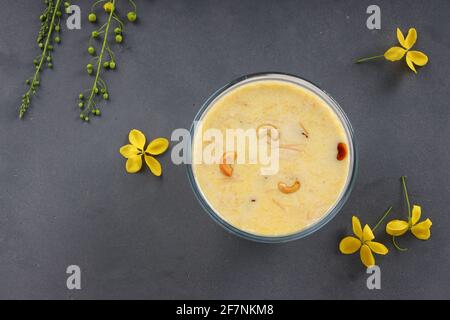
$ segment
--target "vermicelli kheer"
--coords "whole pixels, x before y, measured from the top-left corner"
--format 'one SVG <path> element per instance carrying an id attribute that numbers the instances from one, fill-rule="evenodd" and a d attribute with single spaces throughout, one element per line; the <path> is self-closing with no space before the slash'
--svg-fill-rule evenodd
<path id="1" fill-rule="evenodd" d="M 207 110 L 202 119 L 203 132 L 211 128 L 218 129 L 225 134 L 225 129 L 257 129 L 263 126 L 268 126 L 276 129 L 279 146 L 279 171 L 272 175 L 262 175 L 259 164 L 237 164 L 229 165 L 225 158 L 223 164 L 215 164 L 195 163 L 204 147 L 194 148 L 202 142 L 203 137 L 198 131 L 194 137 L 193 160 L 193 173 L 199 189 L 213 210 L 223 219 L 235 227 L 246 232 L 261 236 L 283 236 L 299 232 L 322 218 L 337 201 L 344 189 L 349 173 L 350 162 L 347 148 L 348 144 L 346 131 L 340 119 L 328 104 L 320 97 L 311 91 L 293 83 L 279 80 L 259 80 L 236 87 L 221 97 Z M 236 156 L 231 152 L 223 156 L 231 159 Z"/>

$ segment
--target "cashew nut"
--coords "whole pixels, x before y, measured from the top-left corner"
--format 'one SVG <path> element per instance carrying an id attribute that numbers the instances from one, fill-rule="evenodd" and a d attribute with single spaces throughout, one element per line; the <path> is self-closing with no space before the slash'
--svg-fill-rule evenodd
<path id="1" fill-rule="evenodd" d="M 293 184 L 289 186 L 285 183 L 283 182 L 279 182 L 278 185 L 278 189 L 282 192 L 287 194 L 288 193 L 292 193 L 298 191 L 300 187 L 300 183 L 297 179 Z"/>
<path id="2" fill-rule="evenodd" d="M 222 173 L 226 176 L 231 177 L 233 172 L 233 167 L 229 164 L 230 160 L 235 160 L 237 157 L 237 153 L 235 152 L 225 152 L 222 157 L 222 161 L 219 165 L 219 167 Z"/>

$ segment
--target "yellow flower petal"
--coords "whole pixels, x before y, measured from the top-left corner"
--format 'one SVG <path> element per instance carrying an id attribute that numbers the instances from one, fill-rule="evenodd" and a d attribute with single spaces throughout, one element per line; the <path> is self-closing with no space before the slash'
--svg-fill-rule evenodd
<path id="1" fill-rule="evenodd" d="M 411 219 L 412 225 L 414 225 L 420 220 L 421 214 L 421 207 L 417 205 L 414 205 L 412 211 L 412 215 Z"/>
<path id="2" fill-rule="evenodd" d="M 392 61 L 397 61 L 401 59 L 402 59 L 406 52 L 406 50 L 400 47 L 393 47 L 389 49 L 384 53 L 385 60 L 386 59 Z"/>
<path id="3" fill-rule="evenodd" d="M 360 240 L 356 238 L 351 236 L 346 236 L 348 237 L 343 238 L 340 243 L 339 246 L 341 253 L 346 254 L 352 254 L 359 250 L 362 244 Z"/>
<path id="4" fill-rule="evenodd" d="M 402 32 L 398 27 L 397 29 L 397 38 L 400 44 L 404 47 L 406 46 L 405 44 L 405 40 L 404 36 Z"/>
<path id="5" fill-rule="evenodd" d="M 427 55 L 422 52 L 412 50 L 414 51 L 408 51 L 407 54 L 407 59 L 409 58 L 415 65 L 422 66 L 426 65 L 428 63 L 428 59 Z"/>
<path id="6" fill-rule="evenodd" d="M 386 231 L 389 235 L 396 236 L 400 236 L 407 232 L 408 228 L 409 230 L 409 226 L 408 222 L 401 220 L 391 220 L 386 226 Z"/>
<path id="7" fill-rule="evenodd" d="M 404 45 L 405 49 L 411 49 L 415 43 L 417 39 L 417 32 L 415 28 L 410 28 L 408 32 L 407 36 L 404 42 Z"/>
<path id="8" fill-rule="evenodd" d="M 136 147 L 130 144 L 128 144 L 123 146 L 122 146 L 119 151 L 122 156 L 126 158 L 130 158 L 130 157 L 138 155 L 139 151 Z"/>
<path id="9" fill-rule="evenodd" d="M 135 173 L 139 171 L 142 167 L 142 156 L 138 155 L 137 155 L 127 159 L 126 166 L 126 171 L 129 173 Z"/>
<path id="10" fill-rule="evenodd" d="M 169 141 L 167 139 L 163 138 L 157 138 L 152 141 L 151 141 L 146 150 L 146 152 L 152 155 L 157 155 L 161 154 L 166 151 L 169 145 Z"/>
<path id="11" fill-rule="evenodd" d="M 366 224 L 364 227 L 363 232 L 363 241 L 370 241 L 374 239 L 375 237 L 370 227 Z"/>
<path id="12" fill-rule="evenodd" d="M 382 255 L 386 255 L 388 252 L 388 250 L 386 246 L 385 247 L 382 243 L 371 241 L 366 242 L 366 243 L 372 251 L 378 254 Z"/>
<path id="13" fill-rule="evenodd" d="M 361 224 L 359 218 L 355 216 L 353 216 L 352 219 L 352 224 L 353 232 L 362 242 L 362 236 L 363 234 Z"/>
<path id="14" fill-rule="evenodd" d="M 375 265 L 375 260 L 371 250 L 368 245 L 365 244 L 361 246 L 360 253 L 360 257 L 362 262 L 366 267 L 370 267 L 374 265 Z"/>
<path id="15" fill-rule="evenodd" d="M 151 171 L 155 176 L 160 176 L 162 173 L 162 169 L 160 163 L 154 157 L 147 155 L 144 156 L 144 157 L 147 165 Z"/>
<path id="16" fill-rule="evenodd" d="M 426 219 L 426 220 L 417 224 L 411 228 L 411 232 L 419 239 L 423 240 L 427 240 L 430 238 L 431 234 L 430 229 L 432 225 L 432 223 L 430 219 Z"/>
<path id="17" fill-rule="evenodd" d="M 145 135 L 140 131 L 136 129 L 134 129 L 130 131 L 129 136 L 129 140 L 131 144 L 140 149 L 143 151 L 146 140 Z"/>
<path id="18" fill-rule="evenodd" d="M 409 68 L 417 74 L 417 72 L 413 63 L 409 57 L 407 55 L 406 60 L 406 62 Z"/>

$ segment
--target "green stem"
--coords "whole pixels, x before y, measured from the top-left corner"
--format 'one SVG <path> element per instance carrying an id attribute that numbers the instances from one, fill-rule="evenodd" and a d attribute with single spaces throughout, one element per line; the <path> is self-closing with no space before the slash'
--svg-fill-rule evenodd
<path id="1" fill-rule="evenodd" d="M 91 7 L 91 12 L 94 11 L 95 6 L 100 3 L 103 2 L 107 1 L 105 0 L 98 0 L 100 1 L 96 1 Z"/>
<path id="2" fill-rule="evenodd" d="M 31 92 L 33 88 L 33 85 L 39 76 L 40 71 L 43 63 L 46 58 L 46 53 L 48 49 L 49 42 L 52 35 L 56 13 L 58 10 L 60 3 L 61 0 L 57 0 L 56 4 L 55 5 L 49 29 L 44 46 L 44 47 L 38 67 L 36 69 L 35 73 L 31 82 L 32 85 L 31 85 L 26 94 L 30 95 Z M 21 109 L 19 112 L 19 118 L 23 118 L 24 115 L 27 110 L 28 109 Z"/>
<path id="3" fill-rule="evenodd" d="M 137 7 L 133 0 L 129 0 L 129 1 L 133 7 L 134 8 L 134 12 L 137 12 Z"/>
<path id="4" fill-rule="evenodd" d="M 404 176 L 402 176 L 401 179 L 404 192 L 406 201 L 407 202 L 408 212 L 408 221 L 412 220 L 411 219 L 411 207 L 408 193 L 406 183 L 406 177 Z"/>
<path id="5" fill-rule="evenodd" d="M 368 61 L 381 58 L 385 56 L 383 55 L 378 55 L 376 56 L 375 56 L 364 58 L 359 59 L 354 62 L 357 64 L 362 63 Z"/>
<path id="6" fill-rule="evenodd" d="M 115 20 L 119 23 L 120 27 L 121 31 L 122 30 L 124 29 L 124 25 L 122 21 L 121 21 L 117 15 L 114 15 L 113 18 Z"/>
<path id="7" fill-rule="evenodd" d="M 88 115 L 91 110 L 92 100 L 95 94 L 95 89 L 97 88 L 97 84 L 102 66 L 101 64 L 103 59 L 103 56 L 107 42 L 109 28 L 110 26 L 112 17 L 115 10 L 115 0 L 112 1 L 113 7 L 114 9 L 110 11 L 107 23 L 106 22 L 106 27 L 103 42 L 101 51 L 98 59 L 97 68 L 96 74 L 94 82 L 88 101 L 87 110 Z"/>
<path id="8" fill-rule="evenodd" d="M 397 249 L 400 251 L 404 251 L 403 252 L 408 250 L 407 248 L 403 248 L 399 246 L 396 242 L 395 238 L 397 237 L 393 236 L 392 235 L 392 240 L 393 244 L 396 248 Z"/>
<path id="9" fill-rule="evenodd" d="M 392 206 L 390 206 L 384 213 L 380 220 L 378 222 L 372 229 L 372 231 L 375 231 L 378 227 L 391 211 L 392 210 Z"/>
<path id="10" fill-rule="evenodd" d="M 98 30 L 99 34 L 102 32 L 103 32 L 105 31 L 101 31 L 106 27 L 107 24 L 106 23 L 102 25 Z"/>
<path id="11" fill-rule="evenodd" d="M 107 44 L 106 50 L 107 50 L 110 57 L 110 60 L 115 61 L 115 57 L 113 52 L 112 51 L 109 46 L 109 44 Z"/>
<path id="12" fill-rule="evenodd" d="M 107 86 L 105 81 L 103 79 L 99 78 L 99 81 L 103 87 L 104 88 L 107 90 Z"/>

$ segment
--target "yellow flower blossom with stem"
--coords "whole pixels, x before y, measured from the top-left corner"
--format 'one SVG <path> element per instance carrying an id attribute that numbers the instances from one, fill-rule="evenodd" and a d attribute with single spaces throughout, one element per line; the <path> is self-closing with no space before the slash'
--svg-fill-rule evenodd
<path id="1" fill-rule="evenodd" d="M 151 172 L 156 176 L 160 176 L 162 172 L 161 164 L 159 162 L 154 156 L 164 153 L 168 149 L 169 141 L 164 138 L 156 138 L 149 143 L 146 149 L 144 149 L 146 142 L 146 137 L 140 130 L 132 129 L 129 133 L 129 140 L 130 144 L 125 145 L 120 148 L 120 154 L 127 159 L 126 164 L 126 171 L 129 173 L 136 173 L 142 169 L 142 157 L 144 159 Z"/>
<path id="2" fill-rule="evenodd" d="M 406 37 L 405 38 L 401 30 L 397 27 L 397 38 L 401 46 L 396 46 L 392 47 L 386 51 L 383 55 L 379 55 L 360 59 L 355 62 L 360 63 L 384 57 L 386 60 L 393 61 L 397 61 L 402 59 L 406 54 L 406 62 L 409 68 L 417 74 L 417 71 L 414 65 L 420 66 L 424 66 L 428 63 L 428 59 L 427 55 L 420 51 L 411 50 L 417 40 L 417 32 L 415 28 L 410 28 Z"/>
<path id="3" fill-rule="evenodd" d="M 419 222 L 421 215 L 421 207 L 418 205 L 414 205 L 412 209 L 411 208 L 408 192 L 406 184 L 406 177 L 402 175 L 401 179 L 406 202 L 408 211 L 408 221 L 398 219 L 390 221 L 386 226 L 386 232 L 392 236 L 392 240 L 395 247 L 399 250 L 404 251 L 408 249 L 404 248 L 401 248 L 396 242 L 395 238 L 403 235 L 410 230 L 413 235 L 417 238 L 421 240 L 428 240 L 431 235 L 430 227 L 431 229 L 432 224 L 431 220 L 427 218 L 425 221 Z"/>
<path id="4" fill-rule="evenodd" d="M 381 223 L 390 212 L 392 209 L 391 205 L 384 213 L 376 225 L 372 229 L 366 224 L 362 229 L 360 221 L 356 216 L 352 216 L 352 228 L 355 236 L 348 236 L 342 239 L 339 244 L 339 249 L 342 254 L 351 254 L 355 253 L 359 250 L 361 262 L 368 268 L 375 265 L 375 259 L 373 253 L 384 255 L 388 253 L 387 247 L 381 243 L 373 241 L 375 237 L 373 232 L 378 228 Z"/>

